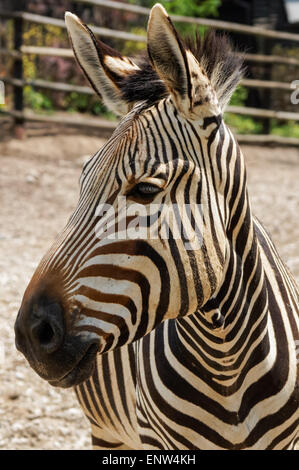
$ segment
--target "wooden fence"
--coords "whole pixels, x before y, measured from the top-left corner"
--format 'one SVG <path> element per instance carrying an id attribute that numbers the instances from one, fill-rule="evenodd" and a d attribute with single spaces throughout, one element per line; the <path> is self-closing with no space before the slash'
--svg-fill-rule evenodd
<path id="1" fill-rule="evenodd" d="M 73 57 L 72 50 L 46 47 L 38 47 L 23 45 L 23 27 L 25 21 L 41 24 L 51 25 L 66 28 L 64 20 L 48 17 L 26 12 L 26 1 L 18 0 L 17 4 L 20 10 L 4 11 L 0 9 L 0 18 L 13 19 L 14 23 L 14 49 L 0 49 L 0 54 L 12 57 L 14 61 L 13 77 L 0 77 L 4 82 L 13 86 L 14 94 L 13 109 L 4 112 L 13 117 L 16 129 L 22 129 L 25 121 L 45 121 L 85 127 L 91 126 L 106 129 L 114 129 L 117 123 L 98 119 L 91 119 L 82 116 L 80 120 L 69 117 L 65 118 L 58 116 L 48 116 L 25 112 L 24 107 L 23 87 L 27 85 L 35 87 L 65 92 L 76 92 L 84 94 L 94 94 L 88 86 L 79 86 L 42 80 L 25 80 L 23 76 L 23 58 L 24 54 L 49 55 L 59 57 Z M 195 18 L 172 15 L 172 21 L 189 23 L 241 34 L 252 35 L 282 41 L 291 41 L 299 44 L 299 34 L 269 30 L 258 27 L 202 18 Z M 275 110 L 235 106 L 228 106 L 227 111 L 232 113 L 266 119 L 275 119 L 299 122 L 299 112 L 273 111 Z M 83 3 L 135 14 L 149 16 L 149 9 L 134 5 L 108 0 L 76 0 L 76 3 Z M 287 66 L 298 67 L 298 80 L 299 78 L 299 58 L 293 58 L 274 55 L 252 54 L 247 53 L 243 55 L 246 61 L 265 64 L 283 64 Z M 294 89 L 291 83 L 265 80 L 244 79 L 242 83 L 244 87 L 271 90 L 285 90 L 290 92 L 290 98 Z M 142 43 L 146 43 L 146 37 L 123 31 L 118 31 L 107 28 L 92 26 L 93 32 L 103 38 L 107 37 L 115 39 L 134 41 Z M 299 145 L 299 139 L 293 138 L 285 138 L 272 135 L 240 135 L 238 140 L 246 142 L 267 143 L 271 142 L 295 145 Z"/>

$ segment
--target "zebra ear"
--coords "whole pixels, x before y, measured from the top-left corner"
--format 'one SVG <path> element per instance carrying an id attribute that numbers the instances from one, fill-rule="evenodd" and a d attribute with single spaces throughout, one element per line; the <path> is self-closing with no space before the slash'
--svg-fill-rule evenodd
<path id="1" fill-rule="evenodd" d="M 216 94 L 204 69 L 199 63 L 191 51 L 187 49 L 181 40 L 162 4 L 156 4 L 151 11 L 148 26 L 148 53 L 153 66 L 159 76 L 166 85 L 172 96 L 177 108 L 187 119 L 200 120 L 208 116 L 220 114 L 221 110 L 219 106 Z"/>
<path id="2" fill-rule="evenodd" d="M 65 17 L 66 24 L 69 36 L 76 59 L 93 88 L 102 99 L 105 104 L 110 110 L 119 115 L 123 115 L 127 113 L 130 108 L 130 106 L 122 96 L 120 83 L 123 79 L 136 72 L 139 68 L 132 60 L 119 54 L 118 52 L 96 39 L 94 35 L 87 25 L 83 24 L 77 16 L 67 11 Z"/>
<path id="3" fill-rule="evenodd" d="M 189 67 L 185 49 L 164 7 L 160 4 L 156 4 L 151 11 L 148 24 L 147 39 L 148 53 L 153 66 L 156 71 L 165 84 L 172 95 L 178 108 L 181 110 L 190 108 L 190 103 L 191 83 Z"/>

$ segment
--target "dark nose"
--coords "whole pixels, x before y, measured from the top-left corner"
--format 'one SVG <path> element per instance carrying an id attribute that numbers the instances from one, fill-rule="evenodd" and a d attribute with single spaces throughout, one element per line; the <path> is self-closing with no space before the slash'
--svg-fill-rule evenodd
<path id="1" fill-rule="evenodd" d="M 64 335 L 64 325 L 62 308 L 59 303 L 42 302 L 40 305 L 36 304 L 27 312 L 19 312 L 15 325 L 16 348 L 25 354 L 29 345 L 38 354 L 49 354 L 53 353 L 59 349 L 63 341 Z"/>

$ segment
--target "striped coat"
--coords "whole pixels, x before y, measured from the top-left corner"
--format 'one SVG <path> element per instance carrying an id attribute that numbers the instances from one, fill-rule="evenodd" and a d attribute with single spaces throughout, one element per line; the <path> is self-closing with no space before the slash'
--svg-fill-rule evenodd
<path id="1" fill-rule="evenodd" d="M 284 266 L 263 226 L 252 214 L 247 190 L 244 160 L 236 140 L 223 121 L 223 112 L 242 74 L 242 62 L 233 52 L 227 39 L 212 34 L 184 45 L 162 6 L 156 5 L 152 10 L 148 27 L 148 58 L 132 61 L 95 39 L 90 29 L 73 14 L 66 15 L 69 36 L 78 62 L 92 86 L 111 110 L 124 116 L 108 143 L 83 167 L 78 205 L 65 228 L 41 262 L 27 288 L 16 323 L 16 344 L 39 375 L 53 386 L 74 387 L 79 401 L 91 424 L 93 445 L 99 449 L 276 449 L 294 448 L 298 435 L 298 385 L 296 347 L 298 339 L 298 290 L 292 277 Z"/>

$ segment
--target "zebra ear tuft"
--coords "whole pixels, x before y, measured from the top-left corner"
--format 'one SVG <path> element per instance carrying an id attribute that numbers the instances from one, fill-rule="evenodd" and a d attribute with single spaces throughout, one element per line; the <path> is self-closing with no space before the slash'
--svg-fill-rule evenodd
<path id="1" fill-rule="evenodd" d="M 148 52 L 153 67 L 160 78 L 165 84 L 172 96 L 175 104 L 178 110 L 185 118 L 200 121 L 206 117 L 220 114 L 221 112 L 216 94 L 205 71 L 203 66 L 189 49 L 184 45 L 165 10 L 160 4 L 156 4 L 151 11 L 148 27 Z"/>
<path id="2" fill-rule="evenodd" d="M 89 27 L 82 22 L 77 16 L 67 11 L 65 17 L 66 24 L 69 36 L 75 56 L 79 64 L 90 83 L 92 87 L 103 100 L 106 106 L 111 110 L 118 115 L 123 115 L 127 113 L 130 107 L 129 103 L 123 98 L 121 90 L 121 81 L 129 75 L 135 73 L 140 68 L 128 58 L 123 56 L 113 49 L 96 39 Z"/>
<path id="3" fill-rule="evenodd" d="M 156 4 L 151 11 L 148 26 L 147 37 L 148 53 L 152 64 L 158 75 L 166 85 L 168 89 L 174 98 L 178 108 L 189 108 L 190 102 L 190 96 L 191 84 L 188 63 L 185 48 L 166 11 L 161 4 Z"/>

